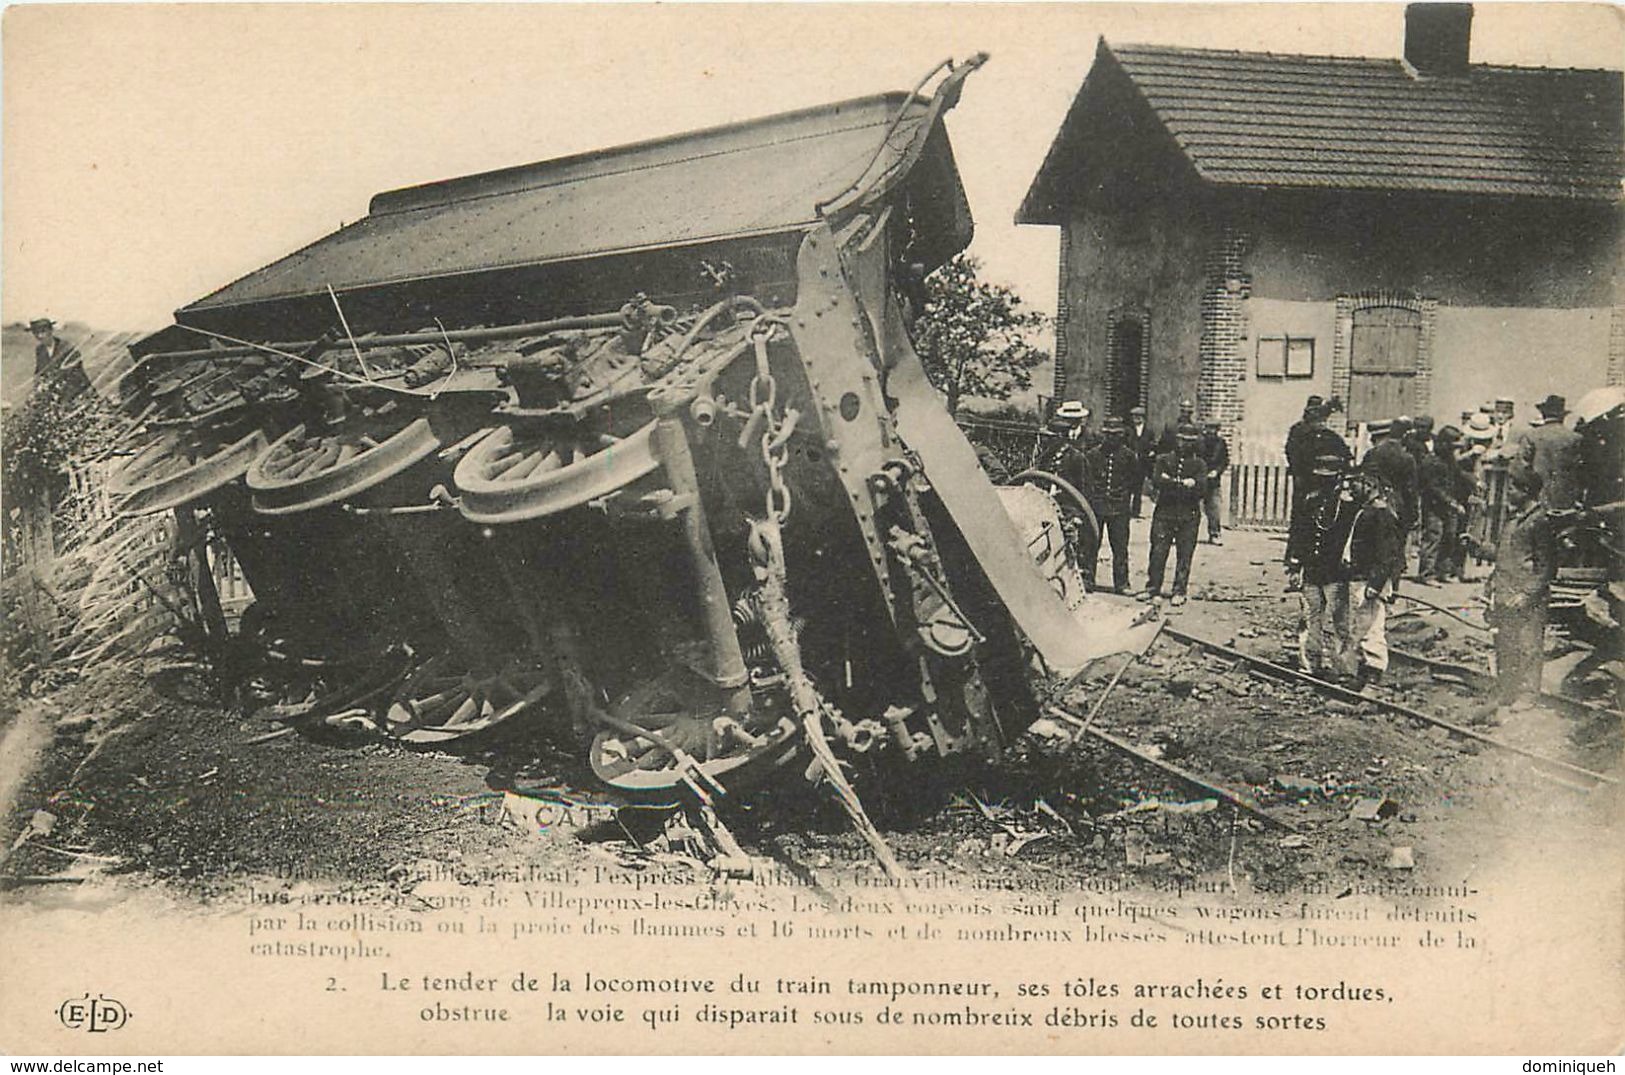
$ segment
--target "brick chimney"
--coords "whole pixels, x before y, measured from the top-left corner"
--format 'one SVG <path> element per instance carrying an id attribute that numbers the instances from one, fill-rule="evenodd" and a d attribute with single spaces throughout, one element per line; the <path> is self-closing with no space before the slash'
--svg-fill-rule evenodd
<path id="1" fill-rule="evenodd" d="M 1471 24 L 1473 15 L 1472 3 L 1410 3 L 1405 10 L 1404 59 L 1419 77 L 1441 77 L 1466 75 L 1468 69 Z"/>

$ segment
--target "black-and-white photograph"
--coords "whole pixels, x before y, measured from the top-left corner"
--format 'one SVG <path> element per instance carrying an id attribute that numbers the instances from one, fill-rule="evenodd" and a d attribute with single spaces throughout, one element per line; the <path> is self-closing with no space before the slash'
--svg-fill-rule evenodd
<path id="1" fill-rule="evenodd" d="M 4 13 L 3 570 L 0 591 L 0 1048 L 16 1055 L 699 1053 L 1615 1054 L 1624 1044 L 1625 616 L 1625 26 L 1618 8 L 1576 3 L 965 5 L 20 5 Z"/>

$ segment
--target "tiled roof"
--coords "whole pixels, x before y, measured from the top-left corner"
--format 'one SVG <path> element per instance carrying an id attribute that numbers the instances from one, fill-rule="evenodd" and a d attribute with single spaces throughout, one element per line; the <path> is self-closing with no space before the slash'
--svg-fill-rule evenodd
<path id="1" fill-rule="evenodd" d="M 1274 187 L 1398 190 L 1618 201 L 1625 178 L 1625 150 L 1622 146 L 1622 75 L 1619 71 L 1534 68 L 1476 64 L 1457 77 L 1416 77 L 1401 60 L 1284 55 L 1141 45 L 1110 46 L 1102 40 L 1095 65 L 1118 65 L 1202 178 L 1217 184 Z"/>

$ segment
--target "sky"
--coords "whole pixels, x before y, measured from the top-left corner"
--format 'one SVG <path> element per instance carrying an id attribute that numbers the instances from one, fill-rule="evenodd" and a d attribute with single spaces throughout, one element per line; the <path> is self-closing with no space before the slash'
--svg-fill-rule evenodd
<path id="1" fill-rule="evenodd" d="M 1014 225 L 1013 215 L 1088 68 L 1098 39 L 1301 53 L 1395 57 L 1402 47 L 1403 7 L 1396 4 L 748 4 L 720 5 L 173 5 L 22 5 L 4 11 L 0 321 L 46 316 L 107 329 L 157 329 L 174 309 L 361 216 L 374 192 L 908 86 L 940 59 L 987 50 L 992 60 L 970 79 L 948 125 L 978 231 L 973 245 L 988 278 L 1009 284 L 1043 311 L 1055 307 L 1056 229 Z M 1571 67 L 1619 67 L 1625 58 L 1625 14 L 1604 4 L 1480 4 L 1473 27 L 1473 61 Z"/>

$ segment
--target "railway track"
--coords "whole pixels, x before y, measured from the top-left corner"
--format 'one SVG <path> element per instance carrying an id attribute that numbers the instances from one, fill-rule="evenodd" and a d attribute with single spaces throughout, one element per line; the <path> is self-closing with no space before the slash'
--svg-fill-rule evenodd
<path id="1" fill-rule="evenodd" d="M 1476 689 L 1487 693 L 1495 688 L 1495 677 L 1486 669 L 1439 660 L 1406 650 L 1390 647 L 1390 657 L 1400 663 L 1428 670 L 1430 674 L 1457 677 Z M 1539 697 L 1543 704 L 1576 718 L 1619 721 L 1625 719 L 1619 711 L 1597 704 L 1577 699 L 1558 693 L 1541 691 Z"/>
<path id="2" fill-rule="evenodd" d="M 1238 662 L 1254 675 L 1306 685 L 1327 696 L 1356 704 L 1369 704 L 1419 723 L 1445 729 L 1453 735 L 1472 740 L 1494 749 L 1520 756 L 1531 762 L 1536 771 L 1569 787 L 1589 791 L 1605 786 L 1618 786 L 1619 777 L 1602 773 L 1507 742 L 1473 728 L 1440 718 L 1379 695 L 1367 695 L 1272 661 L 1245 653 L 1217 642 L 1165 626 L 1162 637 Z"/>
<path id="3" fill-rule="evenodd" d="M 1451 734 L 1526 759 L 1535 773 L 1564 787 L 1586 793 L 1621 784 L 1619 778 L 1501 740 L 1479 730 L 1436 717 L 1387 698 L 1369 696 L 1272 661 L 1247 654 L 1215 641 L 1164 626 L 1157 637 L 1234 661 L 1251 675 L 1308 686 L 1323 695 L 1356 704 L 1371 704 L 1422 725 L 1443 728 Z M 1245 814 L 1271 828 L 1295 834 L 1299 829 L 1260 804 L 1252 796 L 1217 779 L 1177 766 L 1108 731 L 1094 726 L 1094 719 L 1128 665 L 1124 664 L 1105 687 L 1086 717 L 1053 703 L 1045 706 L 1046 714 L 1073 727 L 1077 740 L 1085 737 L 1156 771 L 1177 783 L 1227 802 L 1238 815 Z M 1471 684 L 1494 683 L 1485 672 L 1406 653 L 1400 659 L 1432 670 L 1453 673 Z M 1619 714 L 1570 699 L 1561 699 L 1572 711 L 1592 715 L 1601 712 L 1617 719 Z"/>

